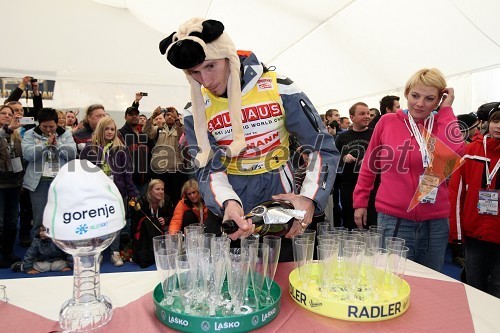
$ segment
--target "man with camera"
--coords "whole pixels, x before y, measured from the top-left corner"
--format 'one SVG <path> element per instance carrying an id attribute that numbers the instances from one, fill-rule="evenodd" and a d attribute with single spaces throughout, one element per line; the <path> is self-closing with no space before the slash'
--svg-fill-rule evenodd
<path id="1" fill-rule="evenodd" d="M 30 76 L 25 76 L 17 87 L 13 90 L 8 98 L 3 103 L 7 105 L 13 109 L 15 114 L 20 114 L 24 117 L 32 117 L 36 122 L 38 119 L 38 111 L 43 108 L 42 96 L 39 90 L 39 85 L 38 80 Z M 26 93 L 26 98 L 28 95 L 28 88 L 30 84 L 33 92 L 33 105 L 32 109 L 27 106 L 23 108 L 22 104 L 19 101 L 24 93 Z M 23 135 L 25 131 L 35 127 L 34 122 L 29 124 L 25 124 L 21 130 L 21 135 Z"/>
<path id="2" fill-rule="evenodd" d="M 133 181 L 140 193 L 144 193 L 146 186 L 150 179 L 150 172 L 149 165 L 151 149 L 153 145 L 144 131 L 144 128 L 139 125 L 139 117 L 140 113 L 139 108 L 139 103 L 143 96 L 147 96 L 147 93 L 137 92 L 135 95 L 135 99 L 131 107 L 128 107 L 125 112 L 125 124 L 119 130 L 120 137 L 128 148 L 131 155 L 134 168 Z"/>
<path id="3" fill-rule="evenodd" d="M 144 127 L 144 131 L 148 136 L 150 140 L 157 141 L 152 151 L 151 165 L 152 175 L 153 178 L 161 179 L 165 185 L 165 192 L 170 198 L 174 207 L 180 199 L 182 186 L 188 178 L 184 171 L 184 166 L 179 141 L 184 132 L 184 127 L 180 120 L 178 112 L 174 107 L 162 108 L 159 105 L 154 111 L 152 115 L 147 121 Z M 163 115 L 165 122 L 161 127 L 154 124 L 155 119 Z"/>
<path id="4" fill-rule="evenodd" d="M 19 128 L 19 132 L 22 138 L 25 132 L 35 127 L 34 120 L 38 121 L 38 113 L 43 107 L 42 95 L 40 93 L 38 80 L 30 76 L 24 76 L 20 83 L 11 93 L 9 97 L 5 100 L 4 104 L 8 105 L 14 112 L 16 116 L 20 116 L 24 119 L 32 118 L 33 122 L 21 125 L 23 126 Z M 29 191 L 22 189 L 20 199 L 20 224 L 19 237 L 21 246 L 25 247 L 29 247 L 31 243 L 31 238 L 30 233 L 33 216 Z M 28 97 L 28 88 L 31 84 L 33 95 L 33 107 L 29 108 L 28 106 L 24 107 L 19 100 L 20 100 L 24 92 Z"/>
<path id="5" fill-rule="evenodd" d="M 335 139 L 337 136 L 341 131 L 339 121 L 340 123 L 340 115 L 338 110 L 336 109 L 329 109 L 325 114 L 325 124 L 329 132 Z"/>

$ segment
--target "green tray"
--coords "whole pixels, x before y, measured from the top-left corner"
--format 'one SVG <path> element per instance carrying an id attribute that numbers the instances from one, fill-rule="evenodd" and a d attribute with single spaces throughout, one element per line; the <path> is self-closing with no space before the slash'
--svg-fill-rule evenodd
<path id="1" fill-rule="evenodd" d="M 281 288 L 274 280 L 271 289 L 271 295 L 274 301 L 273 303 L 258 310 L 247 314 L 227 316 L 197 316 L 175 312 L 168 306 L 164 306 L 160 304 L 163 299 L 163 290 L 160 282 L 155 288 L 153 294 L 154 308 L 156 317 L 164 324 L 169 327 L 178 331 L 198 333 L 201 332 L 229 332 L 233 333 L 240 332 L 246 332 L 260 328 L 271 322 L 280 312 Z"/>

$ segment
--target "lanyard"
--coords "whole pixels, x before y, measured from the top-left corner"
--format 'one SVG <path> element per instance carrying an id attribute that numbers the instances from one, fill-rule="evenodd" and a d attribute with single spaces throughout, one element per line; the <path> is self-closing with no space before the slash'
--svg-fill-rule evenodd
<path id="1" fill-rule="evenodd" d="M 157 218 L 158 218 L 158 207 L 156 211 L 156 213 L 153 209 L 152 207 L 151 210 L 151 216 Z"/>
<path id="2" fill-rule="evenodd" d="M 432 155 L 427 148 L 427 144 L 430 138 L 432 132 L 434 121 L 434 115 L 431 113 L 428 118 L 424 121 L 424 128 L 427 121 L 427 132 L 425 138 L 424 137 L 410 113 L 408 111 L 408 117 L 410 126 L 409 131 L 415 138 L 419 146 L 422 157 L 423 169 L 432 168 Z"/>
<path id="3" fill-rule="evenodd" d="M 488 162 L 490 160 L 486 158 L 485 163 L 486 183 L 486 184 L 489 188 L 493 179 L 498 171 L 500 167 L 500 158 L 497 162 L 490 174 Z M 490 135 L 486 134 L 483 139 L 483 145 L 484 149 L 485 157 L 487 157 L 487 150 L 486 143 L 487 139 Z"/>

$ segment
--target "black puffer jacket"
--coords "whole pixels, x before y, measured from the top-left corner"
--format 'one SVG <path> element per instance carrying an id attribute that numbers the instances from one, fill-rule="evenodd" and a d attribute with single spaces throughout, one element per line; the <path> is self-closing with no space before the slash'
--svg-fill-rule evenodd
<path id="1" fill-rule="evenodd" d="M 11 156 L 11 149 L 14 157 L 20 157 L 20 163 L 22 163 L 22 154 L 21 141 L 15 139 L 9 135 L 5 133 L 4 129 L 0 129 L 0 188 L 4 189 L 9 188 L 14 188 L 21 187 L 23 180 L 24 170 L 19 172 L 14 173 L 12 169 Z M 13 144 L 11 147 L 11 141 Z"/>

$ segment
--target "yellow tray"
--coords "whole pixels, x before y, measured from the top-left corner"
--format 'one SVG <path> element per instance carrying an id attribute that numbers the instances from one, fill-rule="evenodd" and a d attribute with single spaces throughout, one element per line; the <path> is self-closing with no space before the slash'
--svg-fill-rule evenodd
<path id="1" fill-rule="evenodd" d="M 410 287 L 404 278 L 397 294 L 393 297 L 378 301 L 372 300 L 367 296 L 365 300 L 355 299 L 345 299 L 336 296 L 325 298 L 320 292 L 317 284 L 319 272 L 319 263 L 313 263 L 311 269 L 311 278 L 308 287 L 304 288 L 302 283 L 299 278 L 299 273 L 297 268 L 290 273 L 289 278 L 289 293 L 293 300 L 302 307 L 312 312 L 329 317 L 343 320 L 364 322 L 381 321 L 395 318 L 403 314 L 409 308 L 410 300 Z"/>

